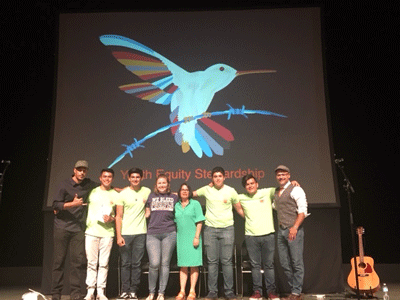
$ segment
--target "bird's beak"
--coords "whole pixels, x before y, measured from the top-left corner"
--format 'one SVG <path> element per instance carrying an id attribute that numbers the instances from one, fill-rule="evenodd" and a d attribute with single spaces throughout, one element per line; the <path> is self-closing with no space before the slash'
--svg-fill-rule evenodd
<path id="1" fill-rule="evenodd" d="M 236 77 L 242 75 L 252 74 L 261 73 L 274 73 L 277 71 L 275 70 L 250 70 L 246 71 L 237 71 L 236 73 Z"/>

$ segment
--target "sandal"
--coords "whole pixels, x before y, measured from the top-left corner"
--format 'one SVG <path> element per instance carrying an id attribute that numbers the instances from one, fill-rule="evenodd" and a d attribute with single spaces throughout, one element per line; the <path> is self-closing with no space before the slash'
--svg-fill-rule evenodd
<path id="1" fill-rule="evenodd" d="M 181 290 L 175 298 L 177 300 L 185 300 L 186 298 L 186 296 L 184 292 L 182 291 Z"/>
<path id="2" fill-rule="evenodd" d="M 150 293 L 146 299 L 147 300 L 153 300 L 154 298 L 154 294 Z"/>
<path id="3" fill-rule="evenodd" d="M 191 291 L 188 296 L 187 299 L 188 300 L 195 300 L 196 298 L 196 293 L 192 291 Z"/>

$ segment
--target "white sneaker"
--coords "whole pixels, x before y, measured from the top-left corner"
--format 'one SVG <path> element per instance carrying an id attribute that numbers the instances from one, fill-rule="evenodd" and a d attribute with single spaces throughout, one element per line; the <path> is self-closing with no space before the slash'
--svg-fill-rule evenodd
<path id="1" fill-rule="evenodd" d="M 95 290 L 96 289 L 91 287 L 89 288 L 88 289 L 86 296 L 85 295 L 84 300 L 94 300 L 95 298 L 94 294 Z"/>
<path id="2" fill-rule="evenodd" d="M 130 295 L 130 299 L 134 299 L 137 300 L 138 298 L 136 294 L 137 293 L 131 292 Z"/>
<path id="3" fill-rule="evenodd" d="M 105 296 L 104 292 L 104 289 L 102 288 L 97 288 L 97 295 L 96 300 L 107 300 L 109 299 Z"/>
<path id="4" fill-rule="evenodd" d="M 164 300 L 164 294 L 158 294 L 157 299 L 158 300 Z"/>
<path id="5" fill-rule="evenodd" d="M 84 298 L 84 300 L 95 300 L 95 297 L 93 293 L 89 293 L 88 291 L 88 293 Z"/>
<path id="6" fill-rule="evenodd" d="M 124 292 L 120 294 L 117 299 L 118 300 L 130 299 L 130 295 L 128 293 Z"/>

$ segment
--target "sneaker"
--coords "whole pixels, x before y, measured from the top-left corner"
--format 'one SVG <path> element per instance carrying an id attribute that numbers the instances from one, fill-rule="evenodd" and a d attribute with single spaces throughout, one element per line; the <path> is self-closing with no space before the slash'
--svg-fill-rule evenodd
<path id="1" fill-rule="evenodd" d="M 82 299 L 87 300 L 95 300 L 95 298 L 94 294 L 90 293 L 89 293 Z"/>
<path id="2" fill-rule="evenodd" d="M 214 292 L 210 291 L 205 298 L 205 300 L 216 300 L 218 299 L 218 295 L 217 292 Z"/>
<path id="3" fill-rule="evenodd" d="M 158 300 L 164 300 L 164 294 L 158 294 L 157 299 Z"/>
<path id="4" fill-rule="evenodd" d="M 236 293 L 235 295 L 232 291 L 231 293 L 229 293 L 225 295 L 226 299 L 231 300 L 236 300 L 237 298 Z"/>
<path id="5" fill-rule="evenodd" d="M 135 292 L 131 292 L 130 295 L 130 299 L 134 299 L 137 300 L 138 298 L 136 293 Z"/>
<path id="6" fill-rule="evenodd" d="M 97 288 L 97 293 L 96 300 L 108 300 L 107 296 L 106 298 L 104 291 L 105 293 L 105 289 L 103 288 Z"/>
<path id="7" fill-rule="evenodd" d="M 125 292 L 122 292 L 117 298 L 117 300 L 131 299 L 129 294 Z"/>
<path id="8" fill-rule="evenodd" d="M 249 299 L 250 300 L 258 300 L 262 299 L 262 295 L 261 295 L 260 291 L 256 290 Z"/>
<path id="9" fill-rule="evenodd" d="M 87 300 L 95 300 L 94 291 L 95 293 L 95 288 L 89 287 L 87 291 L 87 293 L 85 297 L 82 299 Z"/>
<path id="10" fill-rule="evenodd" d="M 274 293 L 269 293 L 268 296 L 269 300 L 280 300 L 279 296 L 278 296 Z"/>

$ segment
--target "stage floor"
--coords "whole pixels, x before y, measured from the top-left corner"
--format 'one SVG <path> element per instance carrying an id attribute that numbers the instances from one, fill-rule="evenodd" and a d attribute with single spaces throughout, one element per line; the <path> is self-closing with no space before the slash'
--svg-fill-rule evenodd
<path id="1" fill-rule="evenodd" d="M 22 299 L 22 294 L 29 292 L 29 288 L 34 289 L 32 290 L 40 291 L 40 287 L 36 287 L 10 286 L 11 287 L 0 286 L 0 300 L 18 300 Z M 339 294 L 326 294 L 324 298 L 317 298 L 317 295 L 313 294 L 304 294 L 303 299 L 306 300 L 315 300 L 317 299 L 332 300 L 357 299 L 357 296 L 353 293 L 350 294 L 349 290 L 347 290 L 343 293 Z M 400 300 L 400 283 L 387 283 L 389 291 L 390 300 Z M 382 291 L 378 291 L 373 299 L 382 299 Z M 68 300 L 71 298 L 66 295 L 62 297 L 62 300 Z M 175 298 L 171 296 L 172 297 L 166 297 L 166 300 L 175 300 Z M 110 297 L 109 300 L 115 300 L 115 297 Z M 47 296 L 47 299 L 50 300 L 52 296 Z M 243 297 L 244 300 L 248 300 L 248 297 Z M 138 298 L 141 300 L 145 300 L 145 298 Z M 220 300 L 224 300 L 224 298 L 220 298 Z M 37 299 L 42 299 L 42 296 Z M 199 298 L 200 300 L 205 298 Z M 240 299 L 240 297 L 237 298 Z"/>

